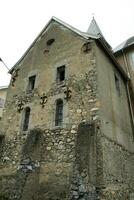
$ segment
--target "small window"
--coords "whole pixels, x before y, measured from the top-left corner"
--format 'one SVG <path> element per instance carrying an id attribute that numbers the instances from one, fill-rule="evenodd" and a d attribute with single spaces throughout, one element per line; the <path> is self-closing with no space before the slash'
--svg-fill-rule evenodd
<path id="1" fill-rule="evenodd" d="M 35 75 L 30 77 L 29 78 L 28 88 L 27 91 L 29 93 L 33 91 L 31 90 L 33 90 L 35 86 L 35 82 L 36 76 Z"/>
<path id="2" fill-rule="evenodd" d="M 64 81 L 65 79 L 65 66 L 60 66 L 62 67 L 58 67 L 57 70 L 57 82 L 60 83 Z"/>
<path id="3" fill-rule="evenodd" d="M 55 39 L 49 39 L 47 42 L 47 46 L 53 45 L 51 44 L 54 43 Z"/>
<path id="4" fill-rule="evenodd" d="M 63 102 L 60 98 L 59 101 L 58 99 L 56 103 L 56 107 L 55 120 L 55 126 L 61 126 L 63 121 Z"/>
<path id="5" fill-rule="evenodd" d="M 28 106 L 26 109 L 25 107 L 24 114 L 23 127 L 23 131 L 27 131 L 28 129 L 29 123 L 30 113 L 30 109 Z"/>
<path id="6" fill-rule="evenodd" d="M 114 77 L 115 75 L 115 83 L 116 89 L 120 97 L 120 84 L 119 79 L 115 73 Z"/>

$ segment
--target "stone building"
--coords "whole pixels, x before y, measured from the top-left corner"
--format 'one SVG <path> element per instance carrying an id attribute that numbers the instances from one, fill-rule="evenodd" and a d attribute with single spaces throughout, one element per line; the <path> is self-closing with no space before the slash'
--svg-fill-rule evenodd
<path id="1" fill-rule="evenodd" d="M 134 77 L 133 72 L 134 74 L 134 36 L 126 40 L 115 48 L 114 50 L 114 54 L 116 57 L 118 61 L 124 69 L 128 74 L 129 76 L 133 75 Z"/>
<path id="2" fill-rule="evenodd" d="M 38 36 L 21 58 L 10 71 L 12 75 L 7 97 L 3 119 L 0 125 L 1 158 L 0 163 L 0 181 L 1 189 L 0 196 L 6 199 L 29 200 L 73 200 L 77 199 L 82 200 L 95 200 L 99 199 L 112 200 L 110 199 L 120 200 L 133 199 L 134 189 L 134 175 L 133 171 L 134 161 L 134 142 L 132 112 L 130 108 L 130 101 L 128 89 L 126 85 L 129 79 L 127 74 L 116 60 L 112 52 L 110 47 L 100 32 L 93 18 L 91 25 L 96 27 L 95 33 L 91 31 L 91 26 L 89 27 L 88 32 L 84 33 L 63 22 L 57 18 L 53 17 Z"/>
<path id="3" fill-rule="evenodd" d="M 126 73 L 127 73 L 130 80 L 127 82 L 127 86 L 129 89 L 129 91 L 131 99 L 131 106 L 130 106 L 133 111 L 132 114 L 134 111 L 134 36 L 126 40 L 115 48 L 113 51 L 115 56 L 117 60 L 123 68 Z"/>
<path id="4" fill-rule="evenodd" d="M 6 86 L 0 86 L 0 120 L 2 118 L 3 110 L 6 98 L 7 91 L 8 87 Z"/>

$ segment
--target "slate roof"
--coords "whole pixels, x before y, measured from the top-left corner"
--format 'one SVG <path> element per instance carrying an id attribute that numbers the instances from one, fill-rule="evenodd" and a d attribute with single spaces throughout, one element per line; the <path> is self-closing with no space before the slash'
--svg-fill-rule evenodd
<path id="1" fill-rule="evenodd" d="M 0 90 L 7 89 L 9 87 L 7 86 L 0 86 Z"/>
<path id="2" fill-rule="evenodd" d="M 59 23 L 67 28 L 68 28 L 74 32 L 87 39 L 90 37 L 96 39 L 100 37 L 101 36 L 97 36 L 96 34 L 88 32 L 86 33 L 79 30 L 70 25 L 65 22 L 64 22 L 61 20 L 53 16 L 48 23 L 45 27 L 44 30 L 46 27 L 47 26 L 48 26 L 51 21 L 53 20 Z"/>
<path id="3" fill-rule="evenodd" d="M 123 42 L 114 49 L 113 50 L 114 53 L 118 52 L 124 49 L 126 49 L 134 44 L 134 36 L 131 37 Z"/>
<path id="4" fill-rule="evenodd" d="M 95 19 L 94 20 L 94 16 L 91 22 L 87 31 L 87 33 L 92 34 L 98 36 L 103 36 L 104 37 Z"/>

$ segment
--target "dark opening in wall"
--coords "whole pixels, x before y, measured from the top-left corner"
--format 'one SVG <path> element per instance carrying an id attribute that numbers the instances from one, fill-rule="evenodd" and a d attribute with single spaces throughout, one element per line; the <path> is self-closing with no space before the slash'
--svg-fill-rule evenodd
<path id="1" fill-rule="evenodd" d="M 28 129 L 29 124 L 30 112 L 30 108 L 28 107 L 26 107 L 24 111 L 24 115 L 23 126 L 23 131 L 27 131 Z"/>
<path id="2" fill-rule="evenodd" d="M 58 67 L 57 70 L 57 82 L 60 83 L 65 80 L 65 66 L 60 66 L 62 67 Z"/>
<path id="3" fill-rule="evenodd" d="M 90 51 L 92 47 L 91 48 L 91 44 L 92 43 L 88 42 L 84 44 L 83 43 L 82 50 L 85 54 L 86 53 Z"/>
<path id="4" fill-rule="evenodd" d="M 28 88 L 27 89 L 27 93 L 28 93 L 32 92 L 33 88 L 34 90 L 35 84 L 36 75 L 29 77 Z"/>
<path id="5" fill-rule="evenodd" d="M 61 126 L 63 121 L 63 100 L 62 99 L 58 99 L 56 102 L 56 107 L 55 120 L 55 126 Z"/>
<path id="6" fill-rule="evenodd" d="M 4 135 L 0 135 L 0 144 L 1 146 L 3 139 L 4 141 L 5 136 Z"/>
<path id="7" fill-rule="evenodd" d="M 53 39 L 49 39 L 46 44 L 48 45 L 46 46 L 49 46 L 53 44 L 55 40 L 56 39 L 51 38 Z"/>

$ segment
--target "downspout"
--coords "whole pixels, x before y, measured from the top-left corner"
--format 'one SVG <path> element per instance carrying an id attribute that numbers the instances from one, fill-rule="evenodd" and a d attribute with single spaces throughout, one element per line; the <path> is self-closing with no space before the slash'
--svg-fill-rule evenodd
<path id="1" fill-rule="evenodd" d="M 131 117 L 132 121 L 133 136 L 133 141 L 134 139 L 134 115 L 131 101 L 130 93 L 129 89 L 128 80 L 126 84 L 127 88 L 126 86 L 127 90 L 128 100 L 129 104 Z M 129 81 L 131 81 L 131 77 L 129 71 L 128 65 L 125 53 L 124 52 L 122 48 L 122 52 L 125 64 L 128 76 L 130 79 Z"/>

